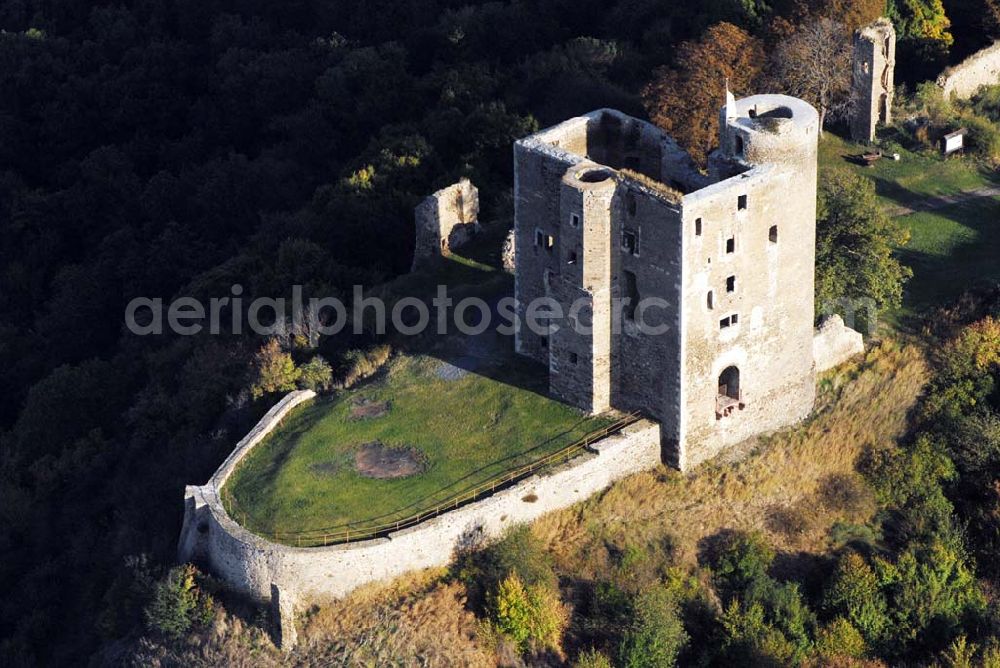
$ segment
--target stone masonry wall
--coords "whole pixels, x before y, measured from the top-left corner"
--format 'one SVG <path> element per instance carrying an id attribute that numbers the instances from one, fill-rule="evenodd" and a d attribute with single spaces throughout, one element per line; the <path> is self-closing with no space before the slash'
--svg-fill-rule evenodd
<path id="1" fill-rule="evenodd" d="M 857 31 L 854 36 L 852 66 L 852 91 L 854 106 L 850 121 L 852 138 L 858 141 L 874 141 L 877 125 L 890 125 L 893 95 L 896 37 L 892 23 L 887 19 L 881 18 Z"/>
<path id="2" fill-rule="evenodd" d="M 840 364 L 853 356 L 864 352 L 864 346 L 862 334 L 846 326 L 840 315 L 832 315 L 824 320 L 814 335 L 813 348 L 817 372 L 823 372 Z"/>
<path id="3" fill-rule="evenodd" d="M 180 539 L 179 559 L 198 561 L 230 586 L 257 599 L 268 600 L 274 590 L 304 606 L 311 598 L 345 595 L 362 584 L 393 578 L 412 570 L 445 565 L 452 559 L 456 546 L 468 540 L 498 536 L 507 527 L 577 503 L 621 478 L 659 465 L 659 427 L 645 420 L 594 444 L 591 451 L 546 474 L 533 476 L 514 486 L 413 527 L 379 539 L 328 547 L 298 548 L 272 543 L 242 528 L 224 510 L 218 492 L 237 462 L 295 406 L 310 398 L 303 393 L 292 393 L 271 411 L 239 446 L 206 486 L 186 488 L 185 517 Z"/>
<path id="4" fill-rule="evenodd" d="M 1000 41 L 974 54 L 959 64 L 947 69 L 938 76 L 937 83 L 942 89 L 946 98 L 953 97 L 960 99 L 966 99 L 972 97 L 981 86 L 986 86 L 1000 84 Z"/>
<path id="5" fill-rule="evenodd" d="M 415 246 L 412 270 L 416 270 L 430 263 L 440 256 L 460 247 L 469 241 L 478 229 L 479 200 L 477 188 L 467 179 L 462 178 L 459 182 L 437 192 L 423 200 L 415 209 Z"/>

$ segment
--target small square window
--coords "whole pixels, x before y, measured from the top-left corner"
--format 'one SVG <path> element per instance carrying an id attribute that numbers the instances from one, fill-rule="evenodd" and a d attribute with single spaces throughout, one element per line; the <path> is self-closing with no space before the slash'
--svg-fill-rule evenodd
<path id="1" fill-rule="evenodd" d="M 570 225 L 574 228 L 578 228 L 580 224 L 580 218 L 579 214 L 573 213 L 570 216 Z"/>
<path id="2" fill-rule="evenodd" d="M 635 232 L 625 230 L 622 234 L 622 248 L 624 250 L 632 255 L 638 256 L 639 252 L 639 246 L 638 237 Z"/>
<path id="3" fill-rule="evenodd" d="M 726 254 L 730 254 L 735 252 L 735 237 L 731 237 L 726 240 Z"/>
<path id="4" fill-rule="evenodd" d="M 577 262 L 577 254 L 575 251 L 571 251 L 567 256 L 567 261 L 566 261 L 568 265 L 575 265 Z"/>
<path id="5" fill-rule="evenodd" d="M 695 221 L 695 236 L 701 236 L 703 227 L 702 222 L 702 218 L 697 218 Z"/>
<path id="6" fill-rule="evenodd" d="M 569 361 L 573 364 L 577 364 L 578 360 L 578 354 L 574 352 L 570 352 L 569 355 Z"/>
<path id="7" fill-rule="evenodd" d="M 729 276 L 726 280 L 726 289 L 727 293 L 731 293 L 735 291 L 736 287 L 736 276 Z"/>
<path id="8" fill-rule="evenodd" d="M 772 225 L 769 230 L 769 234 L 768 238 L 770 243 L 776 244 L 778 240 L 778 229 L 777 225 Z"/>
<path id="9" fill-rule="evenodd" d="M 731 317 L 731 321 L 733 325 L 734 325 L 738 324 L 739 320 L 739 318 L 738 314 L 733 314 Z"/>
<path id="10" fill-rule="evenodd" d="M 746 210 L 748 205 L 748 197 L 746 194 L 738 196 L 738 210 Z"/>
<path id="11" fill-rule="evenodd" d="M 729 328 L 731 324 L 731 320 L 729 316 L 720 320 L 720 329 L 724 329 Z"/>

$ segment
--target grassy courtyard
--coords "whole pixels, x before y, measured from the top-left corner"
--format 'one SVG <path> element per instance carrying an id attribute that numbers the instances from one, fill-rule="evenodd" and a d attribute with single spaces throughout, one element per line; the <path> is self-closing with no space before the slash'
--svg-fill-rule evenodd
<path id="1" fill-rule="evenodd" d="M 898 250 L 902 261 L 913 269 L 914 275 L 906 287 L 903 307 L 899 312 L 886 314 L 890 322 L 896 322 L 952 300 L 979 280 L 1000 279 L 1000 197 L 985 197 L 899 216 L 898 221 L 909 229 L 911 237 L 909 243 Z M 970 159 L 960 157 L 942 158 L 934 154 L 900 151 L 901 161 L 883 158 L 870 168 L 855 164 L 845 157 L 864 152 L 865 147 L 827 132 L 820 142 L 820 176 L 833 170 L 849 170 L 875 180 L 877 191 L 887 210 L 893 213 L 926 199 L 954 195 L 997 184 L 1000 180 L 995 172 Z"/>
<path id="2" fill-rule="evenodd" d="M 545 397 L 546 371 L 527 361 L 505 356 L 485 359 L 466 357 L 444 362 L 431 356 L 403 356 L 394 359 L 379 379 L 329 399 L 320 399 L 293 412 L 277 430 L 248 456 L 226 486 L 223 496 L 231 513 L 250 529 L 267 535 L 338 527 L 352 522 L 359 527 L 396 521 L 435 507 L 441 501 L 570 444 L 607 423 L 602 419 L 584 417 L 579 411 Z M 407 454 L 421 469 L 416 474 L 390 479 L 367 477 L 358 471 L 358 448 L 377 442 L 390 452 Z"/>

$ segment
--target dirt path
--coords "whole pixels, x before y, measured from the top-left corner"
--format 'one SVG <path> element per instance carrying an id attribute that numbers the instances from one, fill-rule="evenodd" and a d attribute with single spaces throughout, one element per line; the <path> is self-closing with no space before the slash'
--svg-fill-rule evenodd
<path id="1" fill-rule="evenodd" d="M 954 204 L 962 203 L 976 199 L 1000 196 L 1000 185 L 996 186 L 987 186 L 946 196 L 932 197 L 917 201 L 906 206 L 898 206 L 890 209 L 889 214 L 894 217 L 910 215 L 914 213 L 933 210 Z"/>

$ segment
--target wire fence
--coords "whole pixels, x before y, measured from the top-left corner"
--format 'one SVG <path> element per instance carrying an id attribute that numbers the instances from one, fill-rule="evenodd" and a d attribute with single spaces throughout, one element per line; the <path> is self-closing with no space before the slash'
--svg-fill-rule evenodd
<path id="1" fill-rule="evenodd" d="M 323 528 L 294 531 L 269 531 L 261 529 L 256 519 L 240 508 L 228 487 L 224 487 L 221 493 L 227 512 L 245 528 L 263 537 L 273 541 L 299 547 L 313 547 L 334 545 L 383 537 L 392 532 L 411 527 L 439 515 L 480 499 L 512 485 L 543 470 L 565 463 L 585 451 L 594 443 L 618 432 L 639 421 L 642 416 L 637 412 L 633 412 L 565 447 L 518 467 L 514 468 L 475 486 L 459 492 L 443 500 L 435 501 L 432 495 L 415 504 L 426 505 L 428 509 L 400 519 L 371 525 L 365 520 Z"/>

